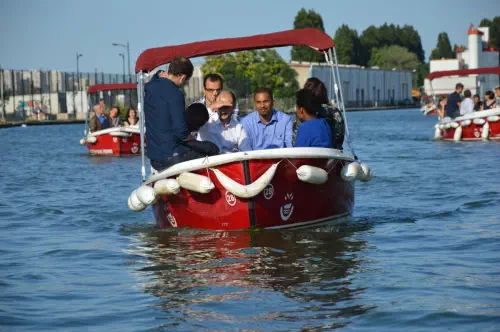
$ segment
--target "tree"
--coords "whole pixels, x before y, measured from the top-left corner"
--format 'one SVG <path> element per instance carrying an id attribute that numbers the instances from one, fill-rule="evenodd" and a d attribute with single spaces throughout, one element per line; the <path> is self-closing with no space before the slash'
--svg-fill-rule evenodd
<path id="1" fill-rule="evenodd" d="M 453 51 L 451 46 L 450 41 L 446 32 L 441 32 L 438 36 L 437 44 L 436 46 L 431 53 L 430 59 L 432 60 L 436 59 L 447 58 L 455 58 L 455 55 Z"/>
<path id="2" fill-rule="evenodd" d="M 307 10 L 303 8 L 297 13 L 294 22 L 294 29 L 307 28 L 315 28 L 324 32 L 324 26 L 323 21 L 321 15 L 317 13 L 313 10 Z M 295 61 L 318 62 L 325 62 L 324 56 L 316 51 L 306 46 L 293 46 L 291 52 L 291 59 Z"/>
<path id="3" fill-rule="evenodd" d="M 496 16 L 491 20 L 487 19 L 483 19 L 480 23 L 479 27 L 489 27 L 490 29 L 490 46 L 500 48 L 500 16 Z"/>
<path id="4" fill-rule="evenodd" d="M 425 61 L 425 53 L 423 49 L 421 39 L 419 34 L 413 27 L 409 25 L 404 25 L 398 32 L 399 38 L 401 43 L 400 46 L 406 47 L 409 51 L 417 55 L 418 59 L 422 62 Z"/>
<path id="5" fill-rule="evenodd" d="M 371 66 L 375 66 L 379 67 L 383 69 L 391 70 L 394 68 L 404 70 L 417 70 L 421 63 L 416 55 L 416 54 L 409 52 L 406 48 L 396 45 L 391 46 L 386 46 L 381 48 L 377 48 L 373 49 L 371 58 L 369 64 Z"/>
<path id="6" fill-rule="evenodd" d="M 360 41 L 362 49 L 362 51 L 360 55 L 361 59 L 361 65 L 366 66 L 370 60 L 371 56 L 372 49 L 381 47 L 382 46 L 380 42 L 379 32 L 378 28 L 372 25 L 363 31 L 360 37 Z"/>
<path id="7" fill-rule="evenodd" d="M 245 51 L 234 54 L 229 54 L 213 56 L 208 56 L 205 63 L 201 66 L 204 74 L 211 73 L 218 73 L 223 76 L 227 86 L 234 91 L 237 97 L 245 97 L 249 94 L 253 94 L 258 87 L 267 87 L 272 89 L 276 98 L 286 98 L 293 97 L 296 91 L 299 87 L 296 78 L 297 74 L 280 56 L 275 50 L 262 50 L 258 51 Z"/>
<path id="8" fill-rule="evenodd" d="M 335 34 L 334 39 L 339 63 L 344 64 L 361 64 L 361 46 L 359 38 L 357 33 L 355 29 L 351 29 L 345 24 L 344 24 L 338 28 Z"/>

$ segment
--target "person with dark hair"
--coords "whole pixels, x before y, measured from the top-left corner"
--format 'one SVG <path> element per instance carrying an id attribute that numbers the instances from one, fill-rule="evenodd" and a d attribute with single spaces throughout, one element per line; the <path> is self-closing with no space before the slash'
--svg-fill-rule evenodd
<path id="1" fill-rule="evenodd" d="M 194 103 L 189 105 L 185 112 L 187 126 L 189 132 L 198 132 L 207 122 L 209 118 L 209 114 L 206 106 L 200 103 Z M 201 153 L 204 156 L 211 156 L 219 154 L 219 148 L 213 143 L 209 141 L 200 141 L 193 139 L 187 141 L 185 141 L 184 145 L 194 152 L 190 152 L 190 155 L 196 155 Z"/>
<path id="2" fill-rule="evenodd" d="M 255 91 L 254 98 L 254 105 L 256 110 L 242 119 L 242 124 L 249 139 L 250 145 L 252 150 L 283 148 L 288 148 L 292 147 L 293 128 L 293 123 L 291 117 L 282 112 L 273 109 L 274 103 L 272 90 L 267 88 L 259 88 Z"/>
<path id="3" fill-rule="evenodd" d="M 212 117 L 210 122 L 200 128 L 197 137 L 198 140 L 203 141 L 210 141 L 216 144 L 222 153 L 228 153 L 242 151 L 249 151 L 251 148 L 248 137 L 242 125 L 232 116 L 236 105 L 236 99 L 234 94 L 230 91 L 225 90 L 220 93 L 216 102 L 212 104 L 213 110 L 217 110 L 217 114 L 215 118 Z"/>
<path id="4" fill-rule="evenodd" d="M 341 150 L 343 149 L 343 145 L 345 134 L 345 124 L 340 110 L 329 102 L 327 89 L 324 83 L 316 77 L 311 77 L 305 82 L 304 89 L 310 90 L 315 97 L 322 105 L 321 109 L 318 113 L 318 117 L 326 120 L 331 130 L 333 148 Z M 297 131 L 299 125 L 298 121 L 296 121 L 296 125 Z"/>
<path id="5" fill-rule="evenodd" d="M 488 91 L 486 92 L 485 93 L 485 100 L 483 104 L 483 110 L 487 110 L 491 109 L 496 108 L 497 104 L 496 106 L 495 93 L 494 95 L 493 91 Z"/>
<path id="6" fill-rule="evenodd" d="M 441 96 L 439 99 L 438 103 L 437 112 L 438 117 L 440 120 L 444 118 L 446 113 L 445 110 L 447 102 L 447 97 L 445 96 Z"/>
<path id="7" fill-rule="evenodd" d="M 464 98 L 460 105 L 460 115 L 463 115 L 474 112 L 474 103 L 471 97 L 472 95 L 470 90 L 468 89 L 464 91 Z"/>
<path id="8" fill-rule="evenodd" d="M 500 106 L 500 86 L 496 86 L 495 89 L 495 99 L 497 107 L 499 104 Z"/>
<path id="9" fill-rule="evenodd" d="M 464 87 L 462 83 L 457 83 L 456 86 L 455 91 L 449 95 L 448 95 L 447 99 L 446 112 L 446 116 L 451 118 L 455 118 L 460 115 L 460 105 L 462 100 L 460 95 L 462 92 Z"/>
<path id="10" fill-rule="evenodd" d="M 109 113 L 109 127 L 117 127 L 121 126 L 121 118 L 119 114 L 119 110 L 118 106 L 112 106 Z"/>
<path id="11" fill-rule="evenodd" d="M 189 140 L 193 139 L 188 129 L 185 117 L 185 103 L 184 96 L 179 88 L 183 86 L 191 77 L 193 73 L 193 66 L 189 58 L 178 56 L 171 61 L 167 72 L 161 71 L 156 73 L 145 86 L 144 110 L 146 127 L 147 155 L 150 160 L 152 168 L 158 172 L 178 163 L 193 159 L 200 158 L 204 156 L 203 154 L 193 150 L 184 143 Z"/>
<path id="12" fill-rule="evenodd" d="M 474 109 L 474 111 L 480 111 L 482 108 L 483 104 L 480 98 L 479 94 L 475 94 L 473 97 Z"/>
<path id="13" fill-rule="evenodd" d="M 214 73 L 210 73 L 205 75 L 203 81 L 203 92 L 204 94 L 202 98 L 196 101 L 196 103 L 200 103 L 204 104 L 207 108 L 209 112 L 209 117 L 215 116 L 216 118 L 217 111 L 212 109 L 212 104 L 216 101 L 218 96 L 223 88 L 223 78 L 218 74 Z M 237 106 L 236 106 L 233 112 L 233 116 L 237 119 L 239 115 L 239 110 Z"/>
<path id="14" fill-rule="evenodd" d="M 295 147 L 314 147 L 333 148 L 331 130 L 326 120 L 318 117 L 318 115 L 322 108 L 321 99 L 315 96 L 312 90 L 310 90 L 303 88 L 296 93 L 296 116 L 300 119 L 301 123 L 298 129 L 295 145 Z"/>
<path id="15" fill-rule="evenodd" d="M 139 122 L 138 116 L 137 118 L 137 113 L 134 107 L 130 107 L 126 115 L 126 120 L 123 122 L 124 126 L 133 126 L 138 127 L 139 125 L 138 120 Z"/>

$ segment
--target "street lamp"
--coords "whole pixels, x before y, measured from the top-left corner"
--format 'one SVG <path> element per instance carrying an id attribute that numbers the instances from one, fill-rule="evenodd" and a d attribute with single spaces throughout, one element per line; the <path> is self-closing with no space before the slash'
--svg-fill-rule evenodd
<path id="1" fill-rule="evenodd" d="M 125 57 L 124 53 L 119 53 L 119 56 L 122 57 L 123 71 L 123 82 L 125 82 Z"/>
<path id="2" fill-rule="evenodd" d="M 124 44 L 116 43 L 112 43 L 113 46 L 117 46 L 125 48 L 127 50 L 128 66 L 128 70 L 129 82 L 131 78 L 130 67 L 130 55 L 129 44 L 128 40 L 126 45 Z"/>

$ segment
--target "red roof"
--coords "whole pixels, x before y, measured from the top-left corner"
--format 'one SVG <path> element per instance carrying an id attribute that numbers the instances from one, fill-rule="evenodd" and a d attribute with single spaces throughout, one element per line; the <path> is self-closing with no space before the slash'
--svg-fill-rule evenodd
<path id="1" fill-rule="evenodd" d="M 133 83 L 122 83 L 118 84 L 97 84 L 89 87 L 87 91 L 90 94 L 99 91 L 105 91 L 124 90 L 134 90 L 137 88 L 137 84 Z"/>
<path id="2" fill-rule="evenodd" d="M 187 44 L 154 48 L 149 49 L 141 53 L 136 63 L 135 71 L 150 71 L 157 67 L 169 63 L 176 56 L 184 56 L 190 58 L 203 56 L 223 54 L 239 51 L 298 45 L 307 46 L 322 52 L 334 47 L 333 39 L 325 33 L 315 28 L 307 28 L 257 35 L 247 37 L 229 38 L 197 42 Z"/>
<path id="3" fill-rule="evenodd" d="M 442 77 L 451 76 L 463 76 L 477 74 L 493 74 L 500 75 L 500 67 L 490 67 L 488 68 L 467 69 L 457 70 L 443 71 L 433 72 L 428 75 L 427 78 L 431 80 Z"/>

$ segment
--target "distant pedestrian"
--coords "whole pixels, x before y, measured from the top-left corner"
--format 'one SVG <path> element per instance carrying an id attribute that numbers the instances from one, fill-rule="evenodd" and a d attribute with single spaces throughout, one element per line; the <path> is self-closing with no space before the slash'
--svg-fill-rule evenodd
<path id="1" fill-rule="evenodd" d="M 462 83 L 457 83 L 456 85 L 455 92 L 451 93 L 447 98 L 446 111 L 446 116 L 451 118 L 455 118 L 459 116 L 460 114 L 460 105 L 462 100 L 460 96 L 462 92 L 464 87 Z"/>

